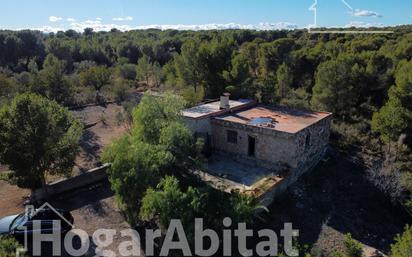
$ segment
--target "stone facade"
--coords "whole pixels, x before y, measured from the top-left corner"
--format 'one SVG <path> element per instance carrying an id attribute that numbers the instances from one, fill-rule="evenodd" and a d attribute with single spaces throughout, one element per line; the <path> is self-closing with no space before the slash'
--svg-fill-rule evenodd
<path id="1" fill-rule="evenodd" d="M 210 117 L 206 117 L 197 119 L 192 118 L 184 117 L 185 124 L 186 124 L 188 128 L 192 131 L 193 134 L 206 134 L 211 135 L 212 131 L 211 123 L 211 119 Z"/>
<path id="2" fill-rule="evenodd" d="M 270 205 L 274 198 L 281 194 L 302 175 L 309 171 L 321 161 L 328 147 L 332 114 L 324 112 L 314 112 L 290 109 L 286 107 L 257 105 L 254 101 L 232 101 L 229 108 L 221 109 L 218 102 L 202 105 L 186 110 L 183 114 L 185 122 L 188 127 L 196 137 L 203 137 L 206 143 L 205 152 L 221 156 L 229 156 L 230 160 L 223 164 L 217 163 L 208 176 L 212 185 L 217 181 L 225 181 L 223 188 L 220 182 L 216 186 L 226 191 L 237 190 L 244 193 L 254 195 L 266 206 Z M 245 183 L 245 177 L 256 180 L 249 184 Z M 228 168 L 224 166 L 231 161 L 235 163 Z M 255 168 L 261 168 L 264 172 L 257 172 Z M 243 166 L 240 168 L 236 168 L 237 163 Z M 253 167 L 246 170 L 243 167 Z"/>
<path id="3" fill-rule="evenodd" d="M 292 169 L 301 169 L 313 160 L 316 159 L 319 154 L 323 153 L 328 144 L 330 132 L 330 116 L 296 133 L 288 133 L 262 127 L 253 126 L 225 121 L 224 120 L 212 119 L 211 124 L 212 144 L 213 150 L 229 153 L 239 158 L 254 160 L 264 167 L 274 169 L 287 165 Z M 237 136 L 237 143 L 228 142 L 228 131 L 236 132 Z M 254 139 L 254 155 L 249 154 L 250 148 L 249 143 L 250 137 Z"/>

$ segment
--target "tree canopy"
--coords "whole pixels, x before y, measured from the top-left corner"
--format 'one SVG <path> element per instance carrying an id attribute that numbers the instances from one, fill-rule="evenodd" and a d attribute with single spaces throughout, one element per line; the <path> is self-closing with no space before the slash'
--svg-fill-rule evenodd
<path id="1" fill-rule="evenodd" d="M 193 138 L 191 133 L 184 124 L 181 115 L 184 104 L 181 98 L 171 94 L 167 94 L 163 97 L 157 97 L 145 95 L 139 105 L 133 113 L 133 124 L 131 134 L 125 136 L 106 149 L 103 157 L 104 161 L 112 163 L 109 174 L 113 189 L 119 202 L 127 214 L 130 220 L 134 220 L 138 214 L 136 207 L 147 188 L 154 187 L 160 182 L 161 178 L 171 174 L 181 176 L 188 172 L 199 164 L 197 160 L 200 158 L 200 152 L 201 146 L 197 144 Z"/>
<path id="2" fill-rule="evenodd" d="M 21 187 L 33 189 L 37 188 L 45 184 L 45 177 L 46 173 L 51 174 L 68 175 L 71 173 L 75 157 L 77 155 L 79 139 L 82 132 L 82 126 L 66 109 L 58 105 L 55 101 L 51 101 L 34 94 L 23 94 L 16 97 L 9 106 L 4 106 L 0 111 L 0 162 L 8 165 L 13 172 L 13 177 L 17 180 L 17 184 Z"/>

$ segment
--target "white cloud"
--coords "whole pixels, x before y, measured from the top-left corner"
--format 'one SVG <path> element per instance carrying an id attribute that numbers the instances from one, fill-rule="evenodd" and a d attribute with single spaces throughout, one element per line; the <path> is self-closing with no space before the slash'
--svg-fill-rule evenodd
<path id="1" fill-rule="evenodd" d="M 44 26 L 37 28 L 31 28 L 29 29 L 41 31 L 45 33 L 51 33 L 51 32 L 55 33 L 59 31 L 64 31 L 67 29 L 60 27 Z M 17 29 L 19 30 L 23 30 L 28 28 L 20 28 L 22 29 Z"/>
<path id="2" fill-rule="evenodd" d="M 174 25 L 150 25 L 138 26 L 134 28 L 140 30 L 151 29 L 155 29 L 166 30 L 170 29 L 177 30 L 191 30 L 195 31 L 204 30 L 216 30 L 235 29 L 239 29 L 262 30 L 280 30 L 285 29 L 290 30 L 299 28 L 296 24 L 286 22 L 280 22 L 276 23 L 266 23 L 252 24 L 246 25 L 234 23 L 220 24 L 213 24 L 189 25 L 178 24 Z"/>
<path id="3" fill-rule="evenodd" d="M 79 22 L 75 22 L 70 24 L 70 28 L 79 32 L 83 32 L 85 28 L 91 28 L 95 31 L 109 31 L 112 29 L 117 29 L 122 31 L 126 31 L 134 29 L 132 27 L 128 25 L 110 24 L 104 24 L 99 20 L 85 20 L 87 21 Z"/>
<path id="4" fill-rule="evenodd" d="M 248 24 L 239 24 L 235 23 L 217 24 L 217 23 L 192 25 L 188 24 L 179 24 L 149 25 L 133 26 L 126 24 L 122 24 L 104 23 L 96 18 L 96 20 L 92 20 L 80 21 L 71 22 L 68 26 L 64 28 L 60 27 L 44 26 L 40 28 L 32 28 L 34 29 L 43 31 L 47 33 L 60 31 L 64 31 L 70 29 L 75 30 L 79 32 L 83 32 L 87 28 L 91 28 L 95 31 L 109 31 L 113 29 L 117 29 L 121 31 L 138 30 L 154 29 L 165 30 L 190 30 L 194 31 L 205 30 L 217 30 L 234 29 L 265 30 L 291 30 L 299 28 L 297 25 L 292 23 L 286 22 L 270 23 Z"/>
<path id="5" fill-rule="evenodd" d="M 102 21 L 102 18 L 98 17 L 97 16 L 96 20 L 101 21 Z"/>
<path id="6" fill-rule="evenodd" d="M 360 21 L 351 21 L 349 24 L 345 25 L 345 28 L 352 28 L 350 27 L 362 28 L 379 27 L 384 27 L 384 24 L 382 23 L 368 23 Z"/>
<path id="7" fill-rule="evenodd" d="M 382 17 L 382 15 L 376 12 L 372 11 L 356 9 L 355 11 L 351 12 L 352 17 L 353 16 L 360 17 L 380 17 L 378 18 Z"/>
<path id="8" fill-rule="evenodd" d="M 133 19 L 134 18 L 130 16 L 127 16 L 123 17 L 119 17 L 113 18 L 113 21 L 132 21 Z"/>
<path id="9" fill-rule="evenodd" d="M 50 22 L 55 22 L 63 20 L 63 18 L 61 17 L 54 16 L 50 16 L 49 19 Z"/>
<path id="10" fill-rule="evenodd" d="M 73 18 L 67 18 L 66 20 L 69 22 L 74 22 L 77 20 Z"/>

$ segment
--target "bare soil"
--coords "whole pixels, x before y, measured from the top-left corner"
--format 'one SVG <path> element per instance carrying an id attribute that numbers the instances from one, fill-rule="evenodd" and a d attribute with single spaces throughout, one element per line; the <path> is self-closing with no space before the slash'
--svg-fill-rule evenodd
<path id="1" fill-rule="evenodd" d="M 73 111 L 73 114 L 81 120 L 88 127 L 83 134 L 80 143 L 80 152 L 75 162 L 74 175 L 83 172 L 101 165 L 100 157 L 105 146 L 109 144 L 122 135 L 127 131 L 126 127 L 118 122 L 117 117 L 118 114 L 123 112 L 123 107 L 116 104 L 110 104 L 105 107 L 99 106 L 93 106 L 84 108 L 84 109 Z"/>
<path id="2" fill-rule="evenodd" d="M 71 211 L 74 218 L 74 224 L 76 229 L 80 229 L 86 231 L 91 238 L 94 232 L 99 229 L 112 229 L 117 232 L 111 245 L 103 249 L 115 252 L 116 256 L 120 256 L 118 250 L 119 246 L 122 242 L 126 242 L 130 241 L 130 238 L 121 238 L 120 231 L 131 228 L 124 218 L 116 203 L 108 181 L 103 181 L 102 183 L 80 190 L 62 195 L 57 198 L 50 200 L 53 206 Z M 90 246 L 89 253 L 84 257 L 95 256 L 96 245 L 91 244 Z"/>
<path id="3" fill-rule="evenodd" d="M 5 216 L 12 215 L 23 212 L 25 207 L 23 205 L 27 198 L 30 194 L 30 190 L 25 190 L 9 184 L 5 181 L 0 180 L 0 218 Z"/>

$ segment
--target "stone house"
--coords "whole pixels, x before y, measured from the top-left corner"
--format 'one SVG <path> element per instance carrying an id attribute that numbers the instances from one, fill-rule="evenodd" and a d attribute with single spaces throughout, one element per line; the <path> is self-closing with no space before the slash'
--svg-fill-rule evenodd
<path id="1" fill-rule="evenodd" d="M 293 170 L 294 177 L 298 177 L 303 173 L 318 163 L 323 156 L 328 146 L 332 113 L 303 111 L 284 107 L 259 105 L 254 100 L 241 100 L 235 101 L 229 100 L 229 96 L 225 95 L 218 101 L 206 103 L 183 111 L 183 116 L 187 125 L 197 137 L 204 137 L 212 152 L 217 153 L 222 152 L 244 161 L 246 160 L 271 170 L 277 170 L 284 169 Z"/>

